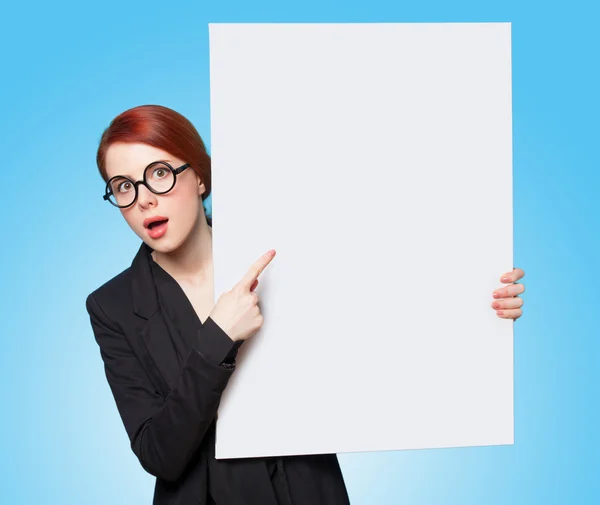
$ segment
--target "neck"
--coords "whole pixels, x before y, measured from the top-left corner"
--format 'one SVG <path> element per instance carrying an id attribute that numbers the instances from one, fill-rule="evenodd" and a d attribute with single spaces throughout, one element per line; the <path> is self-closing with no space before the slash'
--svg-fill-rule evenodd
<path id="1" fill-rule="evenodd" d="M 192 284 L 197 285 L 211 279 L 213 268 L 212 243 L 212 229 L 208 224 L 204 215 L 202 213 L 199 218 L 196 226 L 187 239 L 176 249 L 167 253 L 162 253 L 154 250 L 151 254 L 154 260 L 175 279 L 184 280 Z"/>

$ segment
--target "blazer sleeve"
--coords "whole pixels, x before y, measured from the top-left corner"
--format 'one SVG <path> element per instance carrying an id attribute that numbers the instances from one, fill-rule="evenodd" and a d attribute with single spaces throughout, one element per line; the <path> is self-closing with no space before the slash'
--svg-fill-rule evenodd
<path id="1" fill-rule="evenodd" d="M 193 348 L 183 366 L 175 388 L 164 398 L 156 391 L 133 351 L 126 337 L 110 320 L 92 292 L 85 300 L 95 338 L 100 348 L 106 376 L 118 409 L 131 443 L 131 447 L 146 472 L 166 481 L 176 481 L 182 474 L 203 439 L 216 415 L 222 393 L 235 369 L 220 366 L 208 360 Z M 213 331 L 223 331 L 215 325 Z"/>

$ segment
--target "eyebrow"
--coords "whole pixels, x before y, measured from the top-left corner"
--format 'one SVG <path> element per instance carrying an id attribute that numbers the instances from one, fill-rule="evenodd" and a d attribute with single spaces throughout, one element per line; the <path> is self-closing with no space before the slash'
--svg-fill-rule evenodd
<path id="1" fill-rule="evenodd" d="M 147 168 L 148 165 L 159 162 L 164 162 L 171 163 L 174 161 L 167 159 L 158 159 L 160 160 L 155 160 L 149 163 L 144 169 Z M 112 177 L 126 177 L 133 180 L 133 178 L 130 174 L 126 173 L 119 173 Z"/>

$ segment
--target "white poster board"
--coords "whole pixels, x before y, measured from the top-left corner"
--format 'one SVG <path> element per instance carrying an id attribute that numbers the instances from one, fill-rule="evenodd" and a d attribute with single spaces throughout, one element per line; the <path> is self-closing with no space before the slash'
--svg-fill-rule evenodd
<path id="1" fill-rule="evenodd" d="M 216 298 L 237 283 L 255 260 L 272 247 L 278 254 L 264 272 L 257 290 L 265 320 L 262 330 L 241 347 L 236 369 L 222 399 L 217 426 L 217 458 L 225 458 L 513 444 L 513 321 L 499 318 L 491 307 L 493 290 L 501 286 L 500 275 L 513 269 L 511 66 L 511 25 L 507 23 L 457 24 L 389 24 L 209 24 L 213 203 L 213 237 Z"/>

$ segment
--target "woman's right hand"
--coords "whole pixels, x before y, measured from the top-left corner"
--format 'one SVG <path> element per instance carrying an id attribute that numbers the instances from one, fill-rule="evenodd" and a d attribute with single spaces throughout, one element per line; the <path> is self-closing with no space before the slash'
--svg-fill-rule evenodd
<path id="1" fill-rule="evenodd" d="M 270 250 L 261 257 L 248 271 L 241 281 L 236 284 L 231 290 L 222 294 L 209 315 L 214 322 L 234 341 L 247 340 L 259 330 L 263 323 L 263 317 L 258 306 L 258 296 L 254 291 L 258 284 L 258 277 L 275 256 L 275 250 Z"/>

